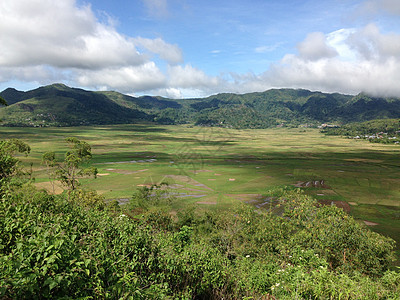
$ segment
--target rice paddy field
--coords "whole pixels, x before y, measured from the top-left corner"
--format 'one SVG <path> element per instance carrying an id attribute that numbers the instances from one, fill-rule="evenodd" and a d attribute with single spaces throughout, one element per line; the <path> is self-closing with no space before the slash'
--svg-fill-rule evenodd
<path id="1" fill-rule="evenodd" d="M 48 151 L 55 151 L 61 161 L 67 148 L 64 138 L 72 136 L 87 142 L 92 146 L 93 159 L 91 163 L 99 169 L 98 179 L 90 178 L 80 180 L 84 186 L 95 190 L 107 199 L 117 199 L 122 203 L 127 201 L 138 187 L 167 182 L 170 188 L 178 199 L 177 206 L 193 205 L 199 209 L 227 209 L 235 202 L 245 202 L 258 207 L 267 206 L 271 190 L 285 186 L 301 188 L 324 204 L 337 204 L 374 231 L 393 237 L 400 244 L 400 146 L 370 143 L 364 140 L 356 140 L 323 135 L 316 129 L 297 128 L 293 129 L 282 128 L 255 130 L 239 130 L 219 128 L 183 126 L 161 126 L 148 124 L 89 127 L 49 128 L 0 128 L 0 138 L 18 138 L 28 143 L 32 149 L 28 157 L 20 157 L 28 169 L 32 166 L 35 185 L 55 193 L 63 192 L 62 186 L 56 183 L 54 191 L 45 168 L 41 163 L 42 154 Z"/>

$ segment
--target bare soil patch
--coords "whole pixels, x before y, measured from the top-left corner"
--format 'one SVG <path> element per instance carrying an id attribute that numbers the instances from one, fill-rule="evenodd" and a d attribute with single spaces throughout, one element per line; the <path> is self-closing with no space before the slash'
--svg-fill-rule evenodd
<path id="1" fill-rule="evenodd" d="M 332 205 L 332 204 L 338 207 L 343 209 L 345 212 L 349 213 L 351 209 L 350 204 L 344 201 L 336 201 L 325 199 L 321 200 L 318 200 L 318 202 L 322 205 Z"/>
<path id="2" fill-rule="evenodd" d="M 377 223 L 364 220 L 362 221 L 366 224 L 364 225 L 371 226 L 375 226 L 380 224 Z"/>
<path id="3" fill-rule="evenodd" d="M 53 186 L 51 182 L 47 182 L 35 183 L 34 185 L 39 189 L 44 189 L 48 191 L 48 193 L 57 195 L 62 193 L 64 190 L 61 182 L 59 181 L 55 181 L 53 182 L 54 186 L 54 192 L 53 190 Z"/>
<path id="4" fill-rule="evenodd" d="M 141 187 L 145 187 L 149 188 L 153 185 L 151 184 L 139 184 L 136 186 Z"/>

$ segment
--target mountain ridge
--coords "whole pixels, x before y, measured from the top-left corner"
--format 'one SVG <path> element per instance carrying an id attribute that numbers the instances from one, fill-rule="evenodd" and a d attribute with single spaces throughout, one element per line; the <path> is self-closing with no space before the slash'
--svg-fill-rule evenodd
<path id="1" fill-rule="evenodd" d="M 363 93 L 353 96 L 347 94 L 315 92 L 304 89 L 272 89 L 262 92 L 256 92 L 243 94 L 223 93 L 212 95 L 204 98 L 172 99 L 156 96 L 146 96 L 134 97 L 114 91 L 90 91 L 78 88 L 69 87 L 63 84 L 58 83 L 23 92 L 10 87 L 0 93 L 9 105 L 0 109 L 0 117 L 3 121 L 1 126 L 68 126 L 114 124 L 145 122 L 154 122 L 164 124 L 191 124 L 207 126 L 221 126 L 237 128 L 262 128 L 273 127 L 278 125 L 295 126 L 303 125 L 316 126 L 321 123 L 334 122 L 339 124 L 389 118 L 400 118 L 400 98 L 391 98 L 373 97 Z"/>

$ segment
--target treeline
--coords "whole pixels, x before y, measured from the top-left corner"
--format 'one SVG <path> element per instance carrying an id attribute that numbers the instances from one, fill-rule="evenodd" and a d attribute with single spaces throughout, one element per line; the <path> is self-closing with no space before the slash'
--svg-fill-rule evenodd
<path id="1" fill-rule="evenodd" d="M 381 120 L 374 120 L 365 122 L 357 123 L 351 123 L 335 128 L 325 128 L 320 131 L 328 135 L 338 135 L 350 138 L 361 139 L 366 139 L 371 142 L 388 144 L 389 143 L 400 143 L 400 119 L 385 119 Z"/>
<path id="2" fill-rule="evenodd" d="M 294 189 L 282 189 L 269 192 L 280 199 L 280 214 L 270 210 L 257 210 L 249 205 L 238 205 L 224 211 L 199 211 L 190 206 L 171 214 L 172 207 L 176 199 L 164 185 L 135 190 L 128 205 L 120 206 L 116 202 L 106 203 L 101 196 L 76 186 L 59 195 L 49 195 L 46 191 L 34 189 L 19 165 L 16 154 L 20 152 L 29 154 L 29 146 L 15 140 L 0 142 L 1 191 L 0 213 L 0 299 L 82 298 L 91 299 L 105 298 L 110 299 L 279 299 L 398 299 L 400 295 L 400 273 L 388 270 L 393 260 L 394 241 L 371 231 L 335 206 L 319 206 L 315 200 Z"/>

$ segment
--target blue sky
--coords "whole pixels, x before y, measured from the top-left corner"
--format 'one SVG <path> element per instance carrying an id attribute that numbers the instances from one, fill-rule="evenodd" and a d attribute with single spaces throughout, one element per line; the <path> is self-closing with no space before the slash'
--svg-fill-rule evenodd
<path id="1" fill-rule="evenodd" d="M 322 0 L 318 1 L 280 0 L 213 1 L 171 0 L 2 0 L 0 9 L 0 91 L 10 86 L 24 90 L 55 82 L 62 82 L 71 86 L 95 90 L 114 90 L 134 95 L 150 94 L 176 98 L 205 96 L 221 92 L 243 93 L 285 87 L 355 94 L 362 91 L 378 95 L 400 96 L 400 0 Z"/>

